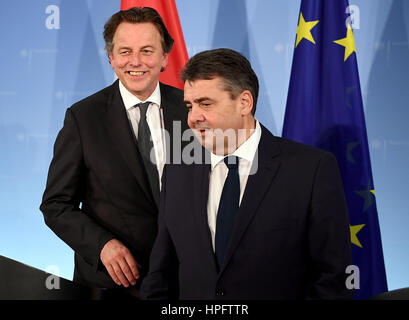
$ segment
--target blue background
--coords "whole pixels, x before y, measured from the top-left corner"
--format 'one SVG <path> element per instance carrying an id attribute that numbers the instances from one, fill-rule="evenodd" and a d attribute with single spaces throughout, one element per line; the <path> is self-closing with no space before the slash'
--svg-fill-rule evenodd
<path id="1" fill-rule="evenodd" d="M 73 251 L 45 226 L 39 207 L 44 189 L 54 141 L 62 126 L 66 107 L 112 83 L 114 75 L 106 57 L 102 35 L 103 25 L 112 14 L 119 10 L 121 0 L 35 0 L 20 0 L 3 2 L 0 12 L 2 48 L 0 52 L 1 69 L 0 88 L 0 254 L 44 270 L 58 269 L 61 276 L 72 280 L 73 266 Z M 359 9 L 359 28 L 354 31 L 373 173 L 389 289 L 409 287 L 409 165 L 409 107 L 409 0 L 351 0 Z M 229 47 L 242 52 L 249 58 L 260 80 L 260 95 L 256 117 L 276 135 L 281 135 L 300 5 L 300 0 L 176 0 L 189 57 L 202 50 L 218 47 Z M 59 8 L 59 29 L 48 29 L 46 23 L 50 16 L 45 10 L 50 4 Z"/>

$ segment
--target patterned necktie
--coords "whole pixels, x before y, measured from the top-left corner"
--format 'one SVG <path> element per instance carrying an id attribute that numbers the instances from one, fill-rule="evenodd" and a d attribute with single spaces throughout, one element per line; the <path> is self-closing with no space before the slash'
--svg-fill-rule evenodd
<path id="1" fill-rule="evenodd" d="M 140 120 L 138 126 L 138 148 L 142 157 L 143 161 L 148 177 L 154 199 L 157 204 L 159 203 L 159 177 L 156 165 L 154 147 L 151 137 L 151 133 L 146 117 L 148 107 L 150 104 L 150 102 L 146 102 L 144 103 L 140 103 L 135 106 L 140 108 Z"/>
<path id="2" fill-rule="evenodd" d="M 224 161 L 228 169 L 228 174 L 224 184 L 218 210 L 216 224 L 215 247 L 215 251 L 219 267 L 219 269 L 222 265 L 234 224 L 234 219 L 239 208 L 240 190 L 240 183 L 238 170 L 239 158 L 235 156 L 224 157 Z"/>

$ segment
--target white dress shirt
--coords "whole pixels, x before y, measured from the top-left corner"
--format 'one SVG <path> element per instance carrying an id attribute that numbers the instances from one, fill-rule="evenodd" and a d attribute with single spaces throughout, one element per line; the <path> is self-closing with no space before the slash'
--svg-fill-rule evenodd
<path id="1" fill-rule="evenodd" d="M 215 250 L 215 238 L 217 214 L 220 200 L 224 184 L 228 174 L 228 169 L 223 159 L 228 156 L 237 156 L 239 159 L 239 167 L 238 167 L 240 183 L 240 205 L 245 190 L 248 178 L 258 147 L 261 136 L 261 128 L 259 123 L 256 119 L 256 126 L 254 131 L 248 139 L 238 148 L 231 154 L 225 156 L 216 155 L 211 152 L 211 168 L 209 180 L 209 193 L 207 206 L 208 222 L 212 240 L 213 248 Z M 255 167 L 253 167 L 252 174 L 253 172 Z"/>
<path id="2" fill-rule="evenodd" d="M 124 85 L 119 80 L 119 85 L 120 93 L 124 103 L 129 121 L 130 121 L 134 134 L 135 139 L 137 140 L 138 134 L 138 126 L 140 118 L 140 111 L 139 107 L 135 107 L 136 104 L 147 101 L 151 102 L 147 110 L 147 114 L 146 115 L 148 124 L 151 132 L 153 144 L 155 152 L 156 164 L 159 176 L 159 185 L 161 189 L 161 179 L 166 159 L 166 145 L 164 129 L 163 111 L 160 107 L 161 101 L 160 87 L 158 83 L 153 93 L 144 101 L 142 101 L 126 89 Z"/>

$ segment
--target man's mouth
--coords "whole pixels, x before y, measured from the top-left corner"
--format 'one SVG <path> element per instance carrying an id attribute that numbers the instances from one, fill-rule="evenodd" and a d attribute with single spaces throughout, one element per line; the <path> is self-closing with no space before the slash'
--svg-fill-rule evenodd
<path id="1" fill-rule="evenodd" d="M 208 133 L 209 129 L 200 128 L 196 128 L 197 132 L 201 133 L 199 134 L 203 136 L 206 134 L 207 131 Z"/>
<path id="2" fill-rule="evenodd" d="M 139 71 L 128 71 L 126 72 L 132 76 L 142 76 L 147 72 Z"/>

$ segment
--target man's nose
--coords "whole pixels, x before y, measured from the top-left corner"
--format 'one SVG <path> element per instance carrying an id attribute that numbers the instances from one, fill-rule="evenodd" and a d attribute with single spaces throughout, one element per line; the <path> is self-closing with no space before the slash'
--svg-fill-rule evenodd
<path id="1" fill-rule="evenodd" d="M 201 122 L 205 120 L 203 113 L 199 107 L 192 106 L 189 113 L 188 117 L 189 123 L 193 123 L 192 124 L 197 122 Z"/>
<path id="2" fill-rule="evenodd" d="M 141 63 L 141 61 L 139 52 L 137 52 L 133 53 L 130 57 L 130 62 L 129 60 L 130 64 L 131 64 L 135 66 L 139 66 Z"/>

